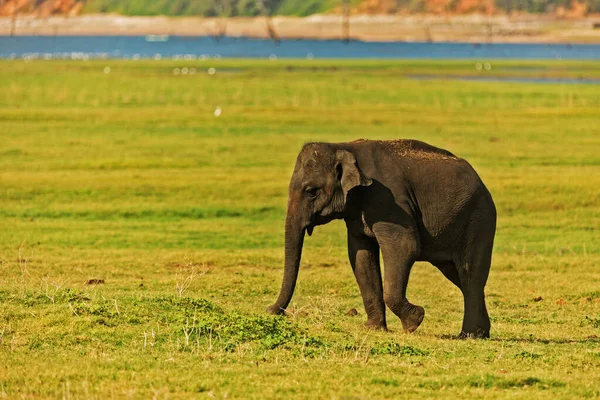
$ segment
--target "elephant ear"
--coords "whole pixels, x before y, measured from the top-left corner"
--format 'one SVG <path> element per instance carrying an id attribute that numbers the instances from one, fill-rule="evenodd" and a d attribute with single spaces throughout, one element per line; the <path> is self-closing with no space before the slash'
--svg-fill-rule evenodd
<path id="1" fill-rule="evenodd" d="M 338 180 L 340 180 L 343 191 L 346 199 L 349 191 L 358 186 L 368 186 L 372 184 L 372 180 L 364 175 L 360 169 L 358 168 L 356 160 L 354 156 L 351 152 L 344 150 L 338 150 L 336 153 L 336 169 Z"/>

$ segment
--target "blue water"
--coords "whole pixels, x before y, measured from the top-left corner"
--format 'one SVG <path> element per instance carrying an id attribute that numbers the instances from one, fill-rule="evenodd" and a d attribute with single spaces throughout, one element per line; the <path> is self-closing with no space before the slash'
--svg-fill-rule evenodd
<path id="1" fill-rule="evenodd" d="M 0 58 L 31 58 L 35 59 L 74 58 L 115 58 L 136 59 L 183 58 L 194 59 L 200 57 L 247 58 L 340 58 L 367 59 L 554 59 L 577 60 L 600 60 L 600 45 L 532 44 L 485 44 L 477 45 L 465 43 L 371 42 L 352 41 L 348 43 L 338 40 L 282 40 L 278 45 L 271 40 L 224 37 L 219 42 L 209 37 L 171 37 L 165 42 L 150 42 L 143 36 L 22 36 L 14 37 L 0 36 Z"/>
<path id="2" fill-rule="evenodd" d="M 450 80 L 477 81 L 490 82 L 505 82 L 528 83 L 538 83 L 561 84 L 600 84 L 600 79 L 588 78 L 563 78 L 541 77 L 527 77 L 505 76 L 460 76 L 438 75 L 407 75 L 408 78 L 418 80 L 439 80 L 437 79 Z"/>

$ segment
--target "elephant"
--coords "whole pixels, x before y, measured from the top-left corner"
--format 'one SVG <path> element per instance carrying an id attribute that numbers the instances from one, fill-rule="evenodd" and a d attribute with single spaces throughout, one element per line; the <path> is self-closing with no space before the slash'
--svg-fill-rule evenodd
<path id="1" fill-rule="evenodd" d="M 423 307 L 410 303 L 406 297 L 409 275 L 414 261 L 427 261 L 439 269 L 445 277 L 461 290 L 464 301 L 464 311 L 462 327 L 459 337 L 489 338 L 490 321 L 486 306 L 484 290 L 490 270 L 497 215 L 492 196 L 470 163 L 448 151 L 417 140 L 359 140 L 342 143 L 306 143 L 299 153 L 290 182 L 285 225 L 284 275 L 278 299 L 266 311 L 272 314 L 284 314 L 293 294 L 297 280 L 305 234 L 311 235 L 315 226 L 326 224 L 335 219 L 344 219 L 347 229 L 348 255 L 362 298 L 369 328 L 387 330 L 386 306 L 400 319 L 405 332 L 414 332 L 420 325 L 425 315 Z M 380 252 L 384 263 L 384 280 L 380 265 Z"/>

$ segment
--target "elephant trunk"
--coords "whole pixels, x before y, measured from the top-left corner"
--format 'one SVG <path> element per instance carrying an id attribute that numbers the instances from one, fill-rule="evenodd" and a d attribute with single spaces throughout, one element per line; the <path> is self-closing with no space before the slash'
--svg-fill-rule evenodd
<path id="1" fill-rule="evenodd" d="M 275 303 L 266 310 L 272 314 L 283 314 L 291 299 L 294 291 L 298 274 L 302 251 L 304 238 L 305 228 L 298 220 L 298 218 L 291 203 L 289 203 L 285 226 L 285 256 L 284 275 L 280 293 Z"/>

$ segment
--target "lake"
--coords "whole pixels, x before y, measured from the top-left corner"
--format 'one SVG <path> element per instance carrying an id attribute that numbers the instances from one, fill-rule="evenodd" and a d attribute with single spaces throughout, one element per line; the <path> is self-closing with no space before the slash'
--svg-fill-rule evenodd
<path id="1" fill-rule="evenodd" d="M 578 44 L 489 44 L 454 43 L 391 42 L 373 42 L 351 41 L 347 43 L 340 40 L 283 40 L 279 43 L 264 39 L 224 37 L 219 40 L 209 37 L 155 36 L 0 36 L 0 58 L 11 59 L 19 58 L 34 59 L 77 59 L 100 58 L 127 59 L 161 59 L 166 58 L 185 59 L 208 58 L 332 58 L 359 59 L 472 59 L 476 60 L 507 59 L 596 60 L 600 59 L 600 45 Z"/>

